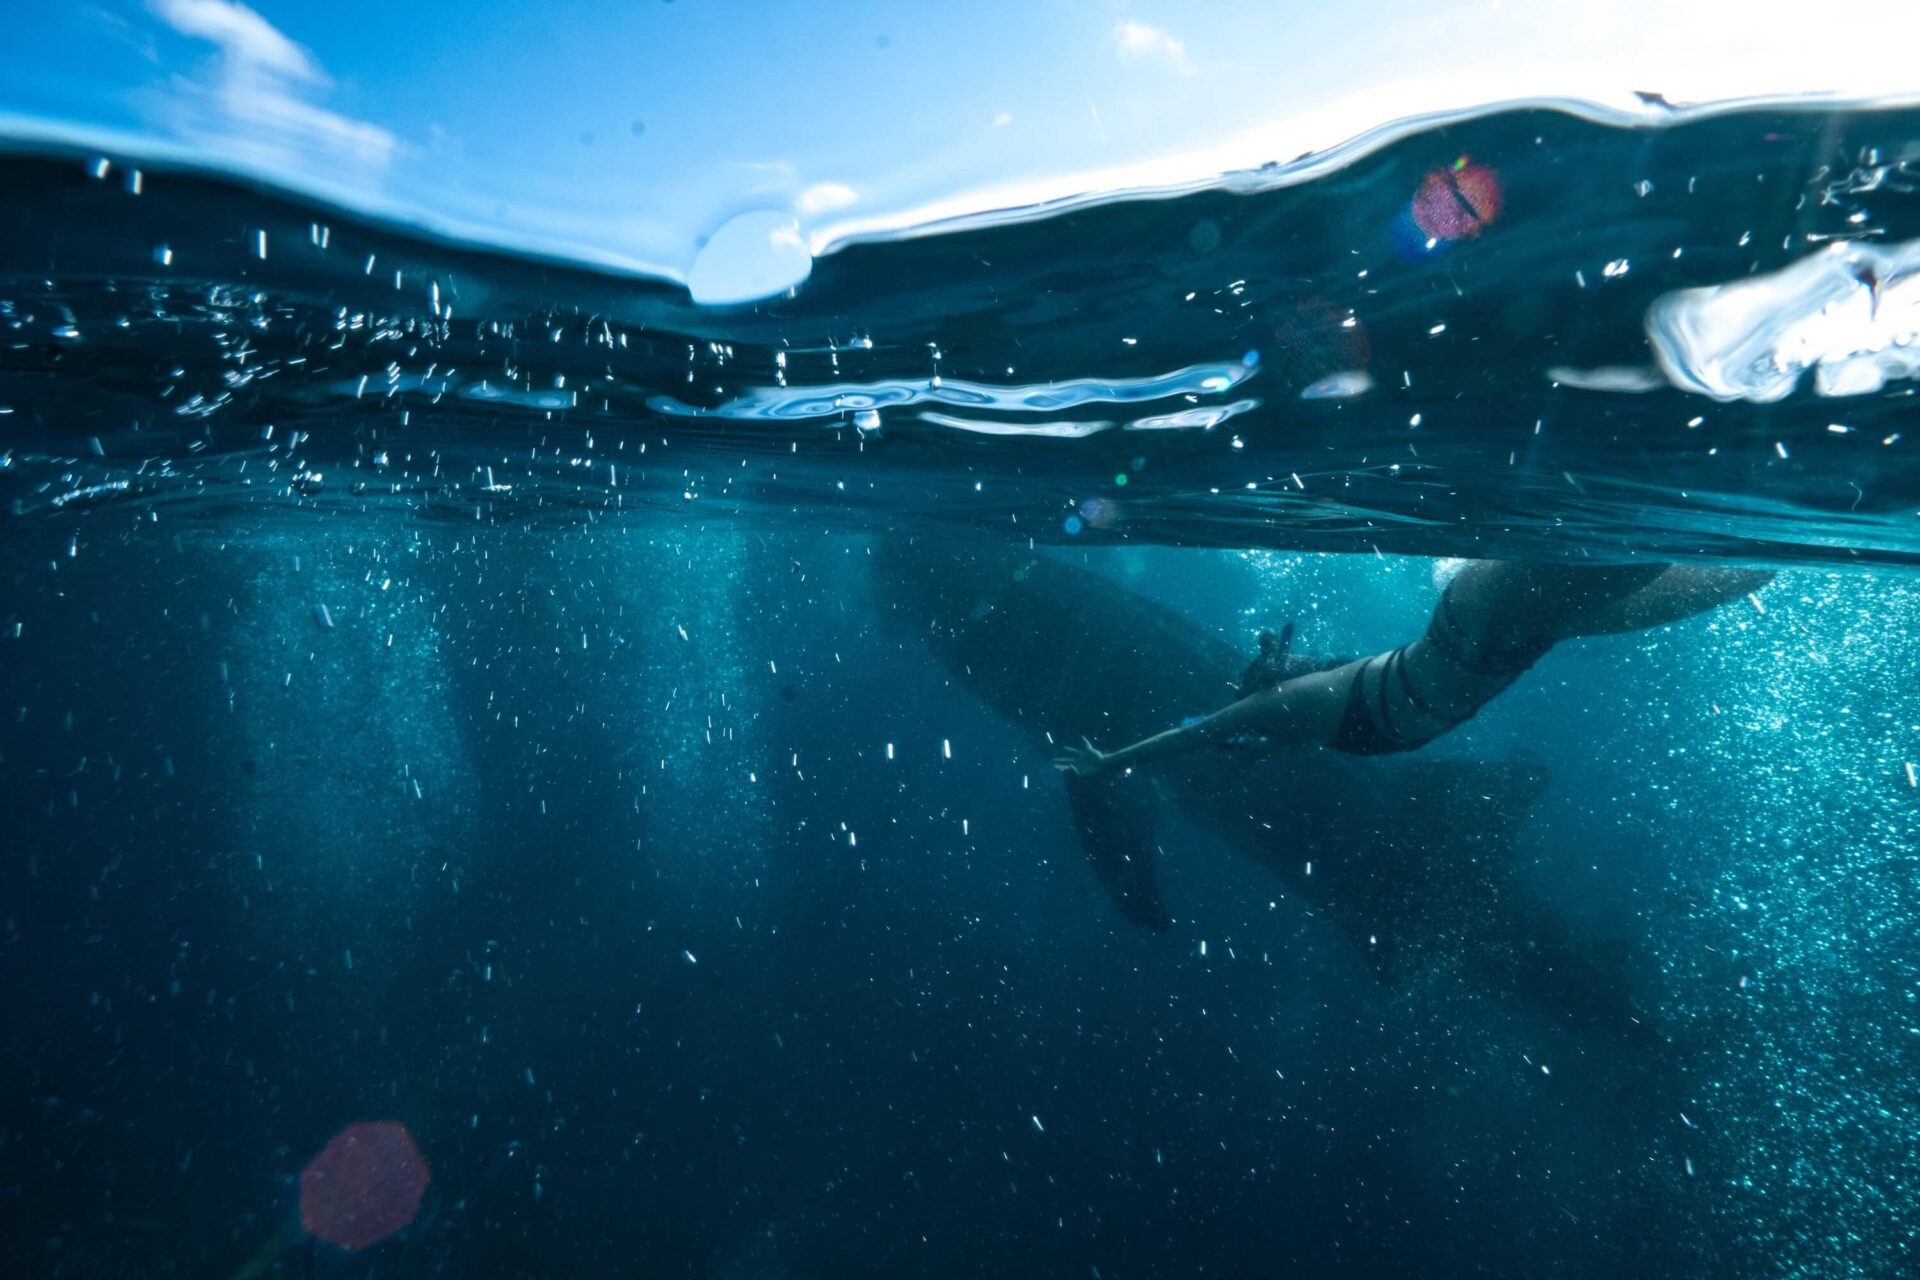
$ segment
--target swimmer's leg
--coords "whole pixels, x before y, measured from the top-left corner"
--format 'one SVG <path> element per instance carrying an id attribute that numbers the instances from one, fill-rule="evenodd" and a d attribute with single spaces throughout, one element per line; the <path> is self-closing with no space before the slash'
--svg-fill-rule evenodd
<path id="1" fill-rule="evenodd" d="M 1526 648 L 1541 641 L 1555 641 L 1584 633 L 1589 619 L 1603 615 L 1612 604 L 1647 588 L 1672 566 L 1661 563 L 1634 565 L 1578 565 L 1513 561 L 1476 561 L 1461 570 L 1449 589 L 1448 603 L 1456 623 L 1479 643 L 1498 649 Z"/>
<path id="2" fill-rule="evenodd" d="M 1585 636 L 1639 631 L 1690 618 L 1760 590 L 1774 577 L 1773 570 L 1731 569 L 1674 564 L 1643 588 L 1588 615 L 1582 620 L 1575 634 Z"/>

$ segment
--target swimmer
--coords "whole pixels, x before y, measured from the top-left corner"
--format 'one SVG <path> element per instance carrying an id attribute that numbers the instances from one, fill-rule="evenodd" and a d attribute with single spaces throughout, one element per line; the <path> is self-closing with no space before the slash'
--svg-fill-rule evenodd
<path id="1" fill-rule="evenodd" d="M 1760 589 L 1773 572 L 1672 565 L 1584 566 L 1476 560 L 1460 570 L 1444 590 L 1423 636 L 1389 652 L 1291 676 L 1296 665 L 1317 663 L 1285 654 L 1291 626 L 1279 637 L 1263 633 L 1260 654 L 1243 677 L 1240 698 L 1221 710 L 1113 751 L 1102 751 L 1088 740 L 1059 754 L 1054 767 L 1076 776 L 1091 777 L 1184 753 L 1257 737 L 1273 746 L 1324 745 L 1349 754 L 1372 755 L 1414 751 L 1464 723 L 1563 640 L 1637 631 L 1689 618 Z"/>
<path id="2" fill-rule="evenodd" d="M 1236 687 L 1237 697 L 1243 698 L 1263 688 L 1276 687 L 1287 679 L 1283 663 L 1289 652 L 1294 626 L 1290 621 L 1278 636 L 1270 629 L 1262 627 L 1257 636 L 1257 655 L 1244 671 Z"/>
<path id="3" fill-rule="evenodd" d="M 1256 692 L 1276 687 L 1291 679 L 1344 665 L 1349 659 L 1316 657 L 1291 653 L 1290 648 L 1294 630 L 1293 622 L 1288 622 L 1278 634 L 1267 628 L 1262 628 L 1257 635 L 1258 653 L 1244 670 L 1236 687 L 1236 697 L 1244 698 Z"/>

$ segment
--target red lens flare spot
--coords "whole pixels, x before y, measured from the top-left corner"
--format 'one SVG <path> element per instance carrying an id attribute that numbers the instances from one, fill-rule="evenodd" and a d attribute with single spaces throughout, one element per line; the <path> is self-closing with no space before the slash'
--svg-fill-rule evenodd
<path id="1" fill-rule="evenodd" d="M 1432 240 L 1441 241 L 1465 239 L 1477 236 L 1500 215 L 1503 192 L 1498 174 L 1488 166 L 1475 163 L 1463 155 L 1448 166 L 1436 168 L 1428 172 L 1412 200 L 1411 215 L 1420 232 Z"/>
<path id="2" fill-rule="evenodd" d="M 352 1123 L 335 1136 L 301 1173 L 300 1214 L 302 1227 L 314 1237 L 349 1250 L 363 1249 L 407 1227 L 416 1215 L 430 1180 L 429 1166 L 409 1132 L 399 1123 L 382 1121 Z"/>

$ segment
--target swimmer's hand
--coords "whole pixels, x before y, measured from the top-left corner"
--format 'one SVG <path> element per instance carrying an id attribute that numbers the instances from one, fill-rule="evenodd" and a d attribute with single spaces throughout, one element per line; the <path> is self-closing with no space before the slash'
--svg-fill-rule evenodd
<path id="1" fill-rule="evenodd" d="M 1056 770 L 1083 778 L 1097 777 L 1120 768 L 1115 753 L 1102 752 L 1088 739 L 1083 737 L 1081 747 L 1067 746 L 1056 757 L 1053 763 Z"/>

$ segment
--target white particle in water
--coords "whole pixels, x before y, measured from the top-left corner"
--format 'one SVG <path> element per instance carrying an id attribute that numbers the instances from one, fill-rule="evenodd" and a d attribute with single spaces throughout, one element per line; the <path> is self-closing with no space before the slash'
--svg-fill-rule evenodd
<path id="1" fill-rule="evenodd" d="M 1373 387 L 1373 377 L 1363 370 L 1349 370 L 1328 375 L 1313 382 L 1299 393 L 1301 400 L 1340 399 L 1360 396 Z"/>

